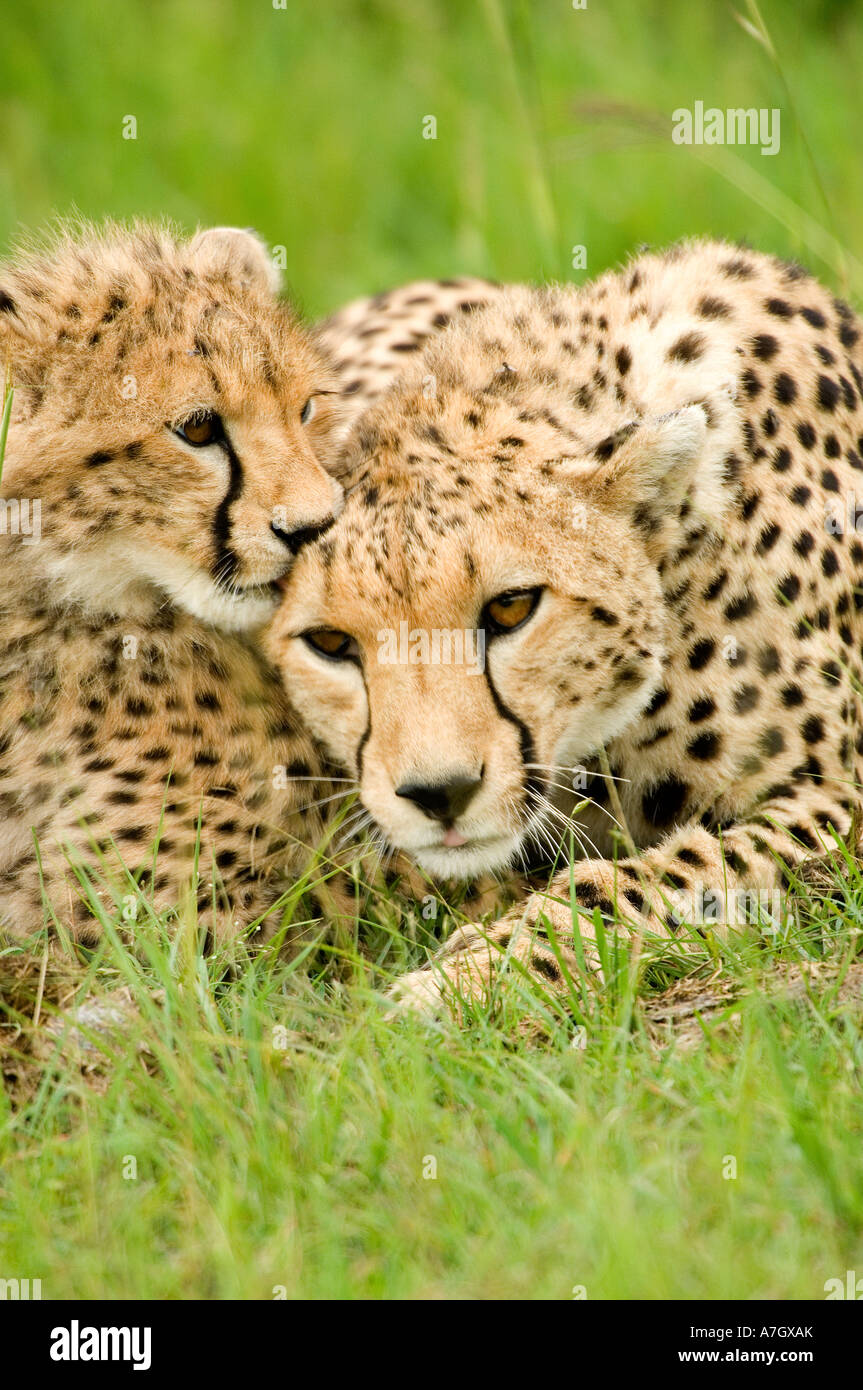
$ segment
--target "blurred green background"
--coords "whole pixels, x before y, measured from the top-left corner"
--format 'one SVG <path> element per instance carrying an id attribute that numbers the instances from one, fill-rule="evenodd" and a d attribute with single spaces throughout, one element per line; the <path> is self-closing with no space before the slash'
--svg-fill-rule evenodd
<path id="1" fill-rule="evenodd" d="M 319 313 L 350 296 L 418 275 L 470 272 L 520 279 L 573 278 L 572 246 L 585 244 L 590 275 L 644 242 L 658 244 L 691 233 L 721 234 L 799 257 L 852 297 L 863 296 L 863 182 L 860 165 L 863 5 L 853 0 L 764 0 L 761 11 L 776 53 L 739 24 L 736 11 L 758 28 L 753 7 L 702 0 L 589 0 L 582 11 L 569 0 L 289 0 L 281 10 L 270 0 L 44 0 L 4 12 L 0 26 L 0 243 L 73 208 L 88 216 L 167 215 L 190 227 L 199 222 L 250 225 L 287 250 L 289 281 L 307 311 Z M 680 147 L 671 142 L 671 112 L 699 100 L 714 106 L 782 109 L 782 151 L 773 159 L 752 148 Z M 137 140 L 122 139 L 124 116 L 137 120 Z M 423 139 L 423 119 L 437 120 L 437 140 Z"/>

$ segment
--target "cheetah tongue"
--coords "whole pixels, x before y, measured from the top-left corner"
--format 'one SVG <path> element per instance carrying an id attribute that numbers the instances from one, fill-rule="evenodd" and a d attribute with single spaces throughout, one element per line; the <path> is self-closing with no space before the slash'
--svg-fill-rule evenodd
<path id="1" fill-rule="evenodd" d="M 447 847 L 459 847 L 463 846 L 468 842 L 466 837 L 453 828 L 451 828 L 444 833 L 442 844 Z"/>

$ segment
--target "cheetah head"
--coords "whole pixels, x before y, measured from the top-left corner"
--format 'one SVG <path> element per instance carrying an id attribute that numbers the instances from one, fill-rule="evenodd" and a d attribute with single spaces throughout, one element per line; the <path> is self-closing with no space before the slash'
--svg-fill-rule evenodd
<path id="1" fill-rule="evenodd" d="M 455 391 L 445 410 L 404 389 L 401 400 L 381 407 L 357 435 L 345 509 L 332 530 L 305 550 L 285 583 L 285 600 L 268 634 L 270 649 L 304 718 L 334 757 L 356 776 L 370 824 L 436 878 L 468 877 L 516 863 L 531 843 L 547 842 L 560 825 L 560 801 L 573 808 L 572 771 L 626 729 L 660 687 L 667 632 L 658 556 L 689 528 L 712 526 L 711 459 L 722 457 L 711 443 L 710 411 L 697 403 L 621 426 L 610 436 L 576 444 L 542 414 L 487 395 L 477 413 L 476 394 Z"/>
<path id="2" fill-rule="evenodd" d="M 320 466 L 314 449 L 329 410 L 329 372 L 275 292 L 279 278 L 262 244 L 251 233 L 219 227 L 182 241 L 160 228 L 146 227 L 60 237 L 54 249 L 26 254 L 0 270 L 0 368 L 6 364 L 16 394 L 2 485 L 4 498 L 39 500 L 42 535 L 26 557 L 50 581 L 55 599 L 82 604 L 91 611 L 129 612 L 171 604 L 228 631 L 249 628 L 271 615 L 277 585 L 301 544 L 332 522 L 342 491 Z"/>

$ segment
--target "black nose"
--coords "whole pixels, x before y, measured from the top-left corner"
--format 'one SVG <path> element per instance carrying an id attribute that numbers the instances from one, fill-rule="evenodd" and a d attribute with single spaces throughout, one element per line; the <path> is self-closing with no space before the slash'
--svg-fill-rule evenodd
<path id="1" fill-rule="evenodd" d="M 396 796 L 411 800 L 426 814 L 445 823 L 452 823 L 466 808 L 482 782 L 482 773 L 478 776 L 455 775 L 445 782 L 433 784 L 405 783 L 395 789 Z"/>
<path id="2" fill-rule="evenodd" d="M 297 528 L 293 530 L 288 530 L 272 521 L 271 528 L 274 535 L 287 546 L 292 555 L 296 555 L 302 546 L 316 539 L 330 528 L 336 518 L 332 514 L 326 520 Z"/>

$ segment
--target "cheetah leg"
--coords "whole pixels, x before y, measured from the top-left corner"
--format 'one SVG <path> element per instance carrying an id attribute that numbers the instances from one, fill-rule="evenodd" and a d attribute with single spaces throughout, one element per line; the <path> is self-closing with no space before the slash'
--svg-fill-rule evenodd
<path id="1" fill-rule="evenodd" d="M 743 926 L 774 906 L 773 893 L 785 883 L 783 865 L 793 869 L 808 856 L 832 848 L 831 826 L 845 838 L 852 825 L 852 803 L 843 792 L 834 795 L 820 786 L 804 787 L 796 794 L 765 802 L 750 817 L 713 832 L 695 820 L 675 830 L 661 844 L 639 855 L 616 860 L 582 860 L 555 877 L 547 893 L 535 893 L 484 931 L 472 925 L 458 929 L 426 968 L 411 972 L 394 985 L 390 996 L 401 1006 L 429 1015 L 442 1012 L 448 1005 L 458 1017 L 461 999 L 484 999 L 503 963 L 515 961 L 547 990 L 566 993 L 568 980 L 600 975 L 600 958 L 592 917 L 595 908 L 613 925 L 619 922 L 635 943 L 673 941 L 675 954 L 695 949 L 708 928 L 722 933 L 728 925 Z M 694 913 L 695 929 L 686 928 Z M 579 942 L 573 927 L 577 915 Z"/>

